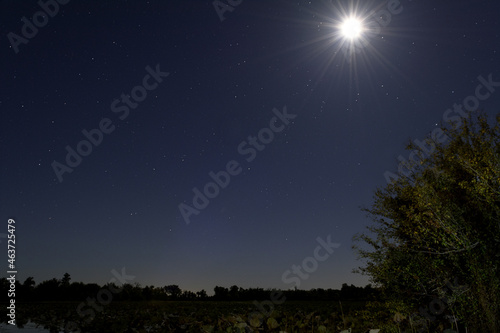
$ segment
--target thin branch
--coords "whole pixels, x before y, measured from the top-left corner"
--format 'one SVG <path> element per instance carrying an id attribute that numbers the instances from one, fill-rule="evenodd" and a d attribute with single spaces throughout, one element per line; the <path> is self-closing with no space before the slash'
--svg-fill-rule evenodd
<path id="1" fill-rule="evenodd" d="M 444 252 L 439 252 L 435 249 L 429 248 L 437 252 L 427 251 L 422 251 L 410 250 L 410 252 L 419 253 L 423 253 L 441 255 L 445 255 L 445 254 L 461 252 L 469 250 L 475 247 L 480 243 L 478 242 L 475 243 L 463 249 L 459 249 L 451 250 Z"/>

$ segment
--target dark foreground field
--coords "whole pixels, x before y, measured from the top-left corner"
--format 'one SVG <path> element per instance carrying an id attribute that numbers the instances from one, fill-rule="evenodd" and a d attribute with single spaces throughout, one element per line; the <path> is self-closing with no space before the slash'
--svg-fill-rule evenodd
<path id="1" fill-rule="evenodd" d="M 260 308 L 252 302 L 179 301 L 113 302 L 104 306 L 97 304 L 92 305 L 74 302 L 42 302 L 21 304 L 17 305 L 16 322 L 20 328 L 29 321 L 36 323 L 52 332 L 61 332 L 65 327 L 68 332 L 178 332 L 316 332 L 339 332 L 350 327 L 353 333 L 366 331 L 384 326 L 390 322 L 394 324 L 389 315 L 372 313 L 366 309 L 364 302 L 342 302 L 342 311 L 338 302 L 314 301 L 288 301 L 279 305 L 273 304 L 269 301 L 259 302 Z M 383 330 L 388 332 L 393 330 Z"/>

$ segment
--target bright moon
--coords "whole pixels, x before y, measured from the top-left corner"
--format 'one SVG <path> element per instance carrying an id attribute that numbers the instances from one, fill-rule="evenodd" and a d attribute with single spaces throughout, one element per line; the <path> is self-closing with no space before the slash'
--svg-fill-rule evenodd
<path id="1" fill-rule="evenodd" d="M 360 36 L 363 30 L 362 24 L 360 20 L 353 18 L 347 18 L 343 23 L 341 27 L 341 31 L 343 36 L 348 39 L 354 39 Z"/>

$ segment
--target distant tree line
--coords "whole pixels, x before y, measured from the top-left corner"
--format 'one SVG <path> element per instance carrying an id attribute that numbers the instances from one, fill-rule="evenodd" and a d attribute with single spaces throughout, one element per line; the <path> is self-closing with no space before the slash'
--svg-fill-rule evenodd
<path id="1" fill-rule="evenodd" d="M 229 288 L 218 286 L 214 287 L 214 295 L 209 297 L 205 290 L 194 292 L 182 289 L 177 285 L 167 285 L 162 287 L 150 286 L 143 287 L 138 284 L 126 284 L 119 286 L 110 283 L 103 285 L 93 283 L 71 282 L 70 274 L 66 273 L 61 279 L 53 278 L 36 284 L 33 277 L 29 277 L 22 283 L 16 280 L 16 301 L 82 301 L 90 297 L 95 297 L 100 289 L 107 288 L 115 290 L 120 288 L 120 292 L 113 296 L 113 301 L 142 301 L 157 300 L 161 301 L 176 300 L 232 301 L 248 301 L 269 299 L 271 292 L 277 289 L 251 288 L 244 288 L 234 285 Z M 333 289 L 287 290 L 282 291 L 287 300 L 330 300 L 334 301 L 343 300 L 373 300 L 379 298 L 379 290 L 369 285 L 362 287 L 358 287 L 344 283 L 340 290 Z M 1 295 L 3 301 L 8 301 L 7 292 L 10 284 L 6 278 L 0 278 L 0 284 L 3 291 Z"/>

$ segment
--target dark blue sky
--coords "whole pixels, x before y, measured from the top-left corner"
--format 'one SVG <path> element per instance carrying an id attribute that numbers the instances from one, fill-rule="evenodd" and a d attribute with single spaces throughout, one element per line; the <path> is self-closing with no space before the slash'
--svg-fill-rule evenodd
<path id="1" fill-rule="evenodd" d="M 447 109 L 466 102 L 495 115 L 500 109 L 500 86 L 499 58 L 500 4 L 497 0 L 401 1 L 397 7 L 394 1 L 235 1 L 222 22 L 211 1 L 72 1 L 47 8 L 53 15 L 37 15 L 41 8 L 36 1 L 0 1 L 1 55 L 0 107 L 2 116 L 0 138 L 2 162 L 0 209 L 5 233 L 8 218 L 16 219 L 18 279 L 34 276 L 36 282 L 70 273 L 74 281 L 106 283 L 113 277 L 111 271 L 124 269 L 142 285 L 178 284 L 182 289 L 212 291 L 215 285 L 288 289 L 296 285 L 282 275 L 300 282 L 300 288 L 339 288 L 343 282 L 365 286 L 367 278 L 350 272 L 360 264 L 352 250 L 352 237 L 371 223 L 359 208 L 370 206 L 374 190 L 385 185 L 385 171 L 398 172 L 398 155 L 409 157 L 404 148 L 409 139 L 423 139 L 439 126 Z M 364 20 L 378 31 L 365 32 L 355 45 L 355 55 L 344 54 L 337 25 L 352 8 L 363 18 L 373 11 L 380 13 Z M 188 225 L 178 206 L 193 207 L 193 187 L 201 190 L 213 180 L 208 173 L 226 170 L 229 162 L 233 174 L 219 179 L 224 188 L 210 188 L 209 203 L 199 201 L 198 214 L 190 215 Z M 330 241 L 341 245 L 326 257 L 325 248 L 317 261 L 318 236 L 325 241 L 330 234 Z M 73 159 L 72 172 L 55 172 L 54 165 L 67 170 L 67 147 L 88 156 Z M 292 272 L 294 264 L 309 272 L 307 278 Z M 36 32 L 22 26 L 36 19 L 40 26 Z M 85 129 L 97 144 L 85 143 Z M 278 118 L 286 106 L 290 119 Z M 479 76 L 490 82 L 487 88 Z"/>

